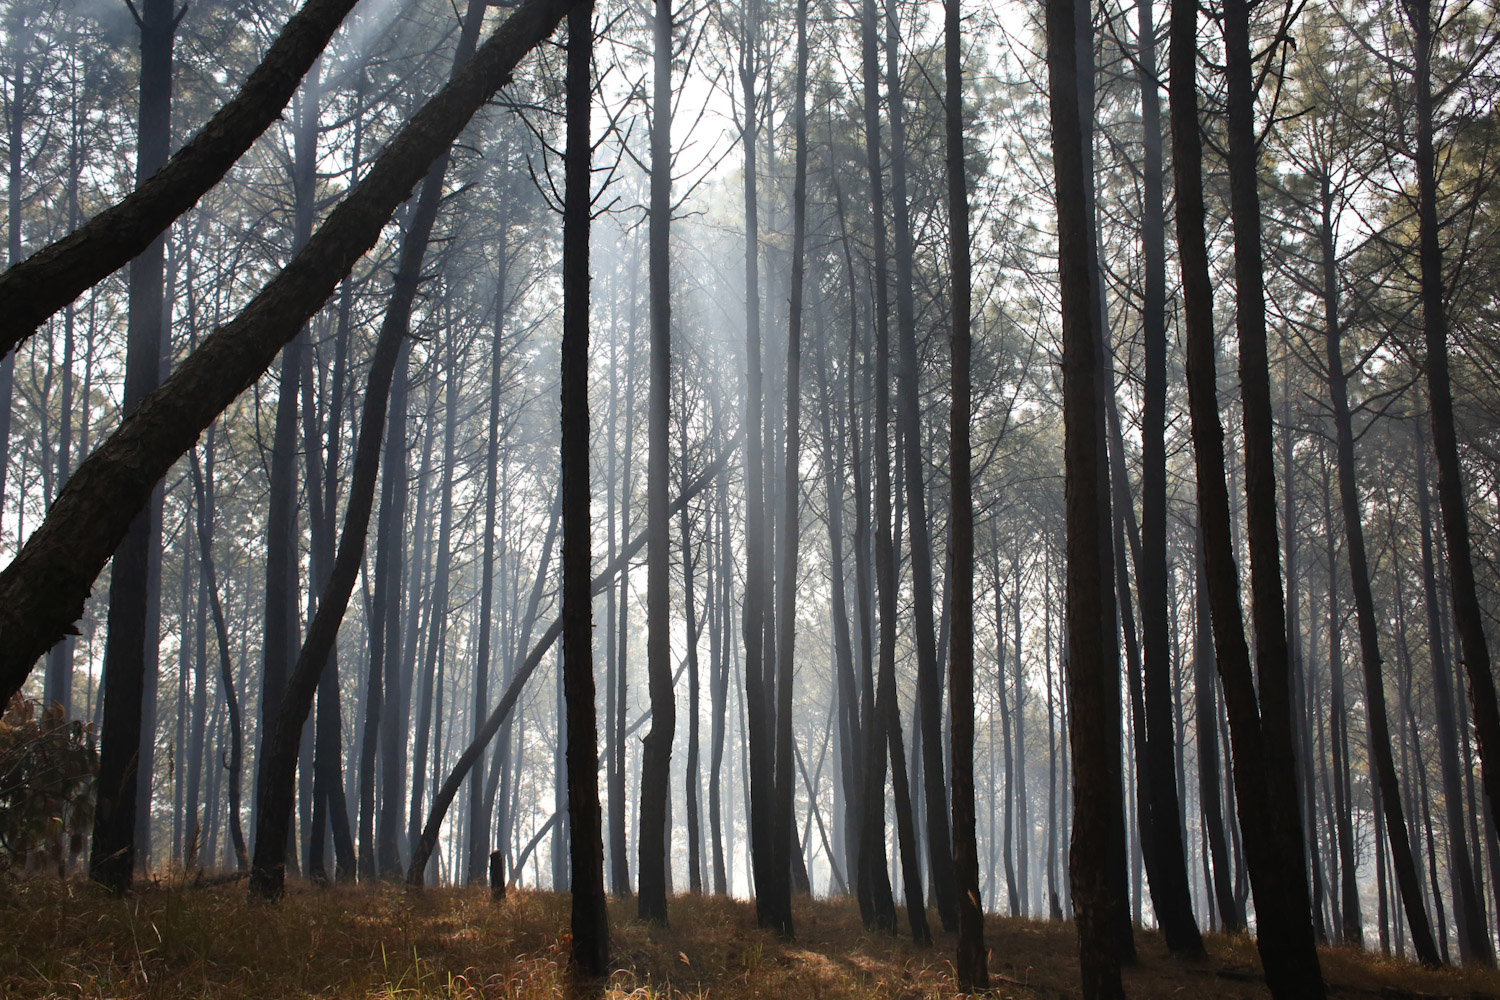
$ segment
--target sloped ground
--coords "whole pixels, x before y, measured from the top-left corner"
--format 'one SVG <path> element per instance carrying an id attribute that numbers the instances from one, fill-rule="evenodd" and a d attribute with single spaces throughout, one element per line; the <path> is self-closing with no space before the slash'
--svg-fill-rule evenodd
<path id="1" fill-rule="evenodd" d="M 190 888 L 162 885 L 144 889 L 127 901 L 112 901 L 80 883 L 23 882 L 0 886 L 0 996 L 20 998 L 409 998 L 540 1000 L 543 996 L 799 1000 L 863 996 L 909 1000 L 952 996 L 951 936 L 939 933 L 936 947 L 918 950 L 906 939 L 866 934 L 852 901 L 797 902 L 798 939 L 787 943 L 755 928 L 753 908 L 745 902 L 681 897 L 673 901 L 671 928 L 648 927 L 635 920 L 630 900 L 611 904 L 612 953 L 617 971 L 603 984 L 576 981 L 568 970 L 568 898 L 550 893 L 514 892 L 505 903 L 493 904 L 484 890 L 432 890 L 413 896 L 397 888 L 321 890 L 296 885 L 276 907 L 247 901 L 242 887 Z M 1242 1000 L 1266 997 L 1252 942 L 1212 936 L 1206 963 L 1183 963 L 1170 959 L 1156 934 L 1137 935 L 1143 961 L 1125 974 L 1130 997 Z M 998 997 L 1077 997 L 1075 942 L 1071 925 L 992 918 L 986 924 Z M 1429 971 L 1347 950 L 1329 950 L 1323 963 L 1336 997 L 1500 997 L 1500 975 L 1480 970 Z"/>

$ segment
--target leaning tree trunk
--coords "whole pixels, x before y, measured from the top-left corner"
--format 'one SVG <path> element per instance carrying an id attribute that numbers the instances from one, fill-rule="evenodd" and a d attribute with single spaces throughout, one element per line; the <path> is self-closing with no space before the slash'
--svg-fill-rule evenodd
<path id="1" fill-rule="evenodd" d="M 330 578 L 286 689 L 272 744 L 268 747 L 259 794 L 262 820 L 257 832 L 251 890 L 269 899 L 281 896 L 285 864 L 284 845 L 274 840 L 275 827 L 289 829 L 297 735 L 311 706 L 312 695 L 331 653 L 364 556 L 384 430 L 388 419 L 403 425 L 387 439 L 381 522 L 377 539 L 376 604 L 385 608 L 373 626 L 369 688 L 361 766 L 360 876 L 400 875 L 393 870 L 389 829 L 382 829 L 380 856 L 372 850 L 376 720 L 381 719 L 383 703 L 394 695 L 389 684 L 399 652 L 388 627 L 397 612 L 395 595 L 381 592 L 390 587 L 386 548 L 400 549 L 398 514 L 404 503 L 393 502 L 396 491 L 405 489 L 392 476 L 405 476 L 404 424 L 410 316 L 427 244 L 439 208 L 449 156 L 445 150 L 431 166 L 404 237 L 390 301 L 378 334 L 361 421 L 345 522 Z M 473 56 L 483 12 L 483 0 L 469 0 L 454 57 L 454 77 Z M 387 807 L 392 822 L 400 819 Z"/>
<path id="2" fill-rule="evenodd" d="M 0 337 L 0 355 L 9 354 L 55 312 L 140 254 L 223 177 L 232 165 L 279 115 L 356 0 L 309 0 L 285 26 L 232 100 L 221 107 L 201 130 L 168 161 L 164 155 L 137 172 L 136 189 L 68 235 L 0 274 L 0 314 L 8 317 Z"/>
<path id="3" fill-rule="evenodd" d="M 436 792 L 418 843 L 413 846 L 412 859 L 406 874 L 408 888 L 421 886 L 426 866 L 436 845 L 443 820 L 459 789 L 485 748 L 508 717 L 525 685 L 547 652 L 562 634 L 564 621 L 560 618 L 552 623 L 515 668 L 505 690 L 491 712 L 477 728 L 475 736 L 461 754 Z M 647 542 L 649 531 L 643 531 L 621 549 L 619 555 L 594 578 L 591 584 L 591 594 L 601 593 L 625 568 Z M 669 517 L 708 486 L 725 466 L 739 445 L 737 436 L 719 457 L 673 501 L 668 510 Z M 539 572 L 545 574 L 545 564 Z"/>
<path id="4" fill-rule="evenodd" d="M 555 27 L 576 0 L 522 0 L 462 71 L 401 128 L 361 182 L 330 215 L 305 248 L 230 322 L 206 339 L 73 474 L 44 521 L 0 577 L 0 628 L 7 640 L 0 652 L 0 697 L 8 698 L 21 686 L 34 663 L 81 613 L 90 588 L 154 487 L 209 423 L 268 368 L 278 353 L 380 235 L 386 221 L 437 156 L 453 142 L 475 112 L 510 78 L 518 62 Z"/>

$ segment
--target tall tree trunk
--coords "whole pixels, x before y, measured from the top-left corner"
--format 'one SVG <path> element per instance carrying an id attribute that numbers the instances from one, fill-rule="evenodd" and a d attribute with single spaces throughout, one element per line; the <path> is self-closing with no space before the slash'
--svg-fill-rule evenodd
<path id="1" fill-rule="evenodd" d="M 1354 463 L 1354 440 L 1341 343 L 1342 335 L 1336 257 L 1333 238 L 1332 199 L 1327 175 L 1322 176 L 1320 240 L 1323 286 L 1324 326 L 1327 373 L 1335 427 L 1336 465 L 1363 670 L 1368 741 L 1374 770 L 1380 784 L 1385 826 L 1398 887 L 1418 960 L 1431 968 L 1442 964 L 1425 907 L 1402 806 L 1402 799 L 1394 762 L 1385 698 L 1382 659 Z"/>
<path id="2" fill-rule="evenodd" d="M 505 319 L 508 302 L 506 285 L 508 270 L 508 215 L 503 213 L 496 229 L 497 263 L 496 286 L 489 369 L 487 431 L 485 458 L 485 503 L 480 590 L 479 630 L 474 665 L 473 693 L 476 720 L 488 705 L 488 686 L 493 663 L 492 636 L 494 629 L 494 606 L 496 515 L 500 501 L 498 476 L 500 427 L 501 367 L 507 353 L 504 345 Z M 493 796 L 475 793 L 485 785 L 483 759 L 476 761 L 471 786 L 469 840 L 464 880 L 469 886 L 484 877 L 488 862 Z M 417 843 L 419 834 L 412 837 L 413 846 Z"/>
<path id="3" fill-rule="evenodd" d="M 309 331 L 304 327 L 283 350 L 268 472 L 269 490 L 266 518 L 266 540 L 259 746 L 256 761 L 256 812 L 253 825 L 258 831 L 260 798 L 264 795 L 263 767 L 276 728 L 287 675 L 301 645 L 299 602 L 300 534 L 298 512 L 297 430 L 299 390 L 310 347 Z M 318 123 L 321 98 L 320 65 L 316 65 L 297 104 L 291 184 L 293 190 L 292 253 L 302 250 L 311 234 L 316 199 Z"/>
<path id="4" fill-rule="evenodd" d="M 883 179 L 881 175 L 876 18 L 874 0 L 864 0 L 861 17 L 864 127 L 875 243 L 874 269 L 871 280 L 874 291 L 875 354 L 871 459 L 874 469 L 874 531 L 875 595 L 879 608 L 878 679 L 869 684 L 876 703 L 870 708 L 871 724 L 867 726 L 867 757 L 860 855 L 860 884 L 867 887 L 860 895 L 870 899 L 865 925 L 895 933 L 896 916 L 885 867 L 885 781 L 892 707 L 880 704 L 888 672 L 893 689 L 896 602 L 891 514 L 888 347 L 889 335 L 886 234 Z M 871 632 L 865 630 L 863 645 L 871 644 Z M 908 901 L 909 906 L 921 906 L 920 898 Z"/>
<path id="5" fill-rule="evenodd" d="M 926 844 L 939 917 L 945 931 L 957 928 L 956 887 L 948 807 L 942 733 L 942 688 L 935 635 L 931 545 L 925 489 L 925 460 L 920 438 L 920 402 L 913 291 L 913 247 L 907 188 L 903 84 L 897 57 L 899 34 L 896 4 L 886 0 L 886 41 L 888 104 L 891 138 L 891 206 L 894 222 L 895 297 L 898 338 L 897 415 L 906 442 L 905 459 L 906 505 L 910 546 L 920 712 L 923 792 L 925 796 Z"/>
<path id="6" fill-rule="evenodd" d="M 611 888 L 616 896 L 630 896 L 631 890 L 625 817 L 628 806 L 626 789 L 627 777 L 626 730 L 628 681 L 628 574 L 622 574 L 619 584 L 618 657 L 616 669 L 616 716 L 605 724 L 614 728 L 615 771 L 609 790 L 610 820 Z M 622 492 L 621 509 L 622 536 L 629 533 L 632 490 L 631 473 L 636 409 L 635 400 L 635 355 L 638 312 L 636 282 L 637 268 L 633 265 L 630 285 L 630 334 L 626 357 L 626 423 L 621 488 Z"/>
<path id="7" fill-rule="evenodd" d="M 1233 891 L 1221 804 L 1220 775 L 1215 666 L 1210 603 L 1207 586 L 1201 525 L 1197 533 L 1196 581 L 1195 586 L 1196 618 L 1194 656 L 1195 662 L 1195 696 L 1200 805 L 1212 864 L 1212 894 L 1225 933 L 1237 933 L 1243 925 Z"/>
<path id="8" fill-rule="evenodd" d="M 1257 164 L 1258 154 L 1248 0 L 1226 0 L 1223 16 L 1227 85 L 1228 170 L 1235 253 L 1236 313 L 1245 458 L 1245 483 L 1257 684 L 1268 796 L 1263 802 L 1278 859 L 1272 874 L 1282 880 L 1286 911 L 1273 919 L 1290 955 L 1301 964 L 1306 983 L 1317 960 L 1311 922 L 1296 775 L 1289 662 L 1277 523 L 1273 417 L 1269 385 Z"/>
<path id="9" fill-rule="evenodd" d="M 1067 563 L 1068 663 L 1075 798 L 1070 875 L 1079 933 L 1079 952 L 1084 996 L 1093 1000 L 1124 997 L 1120 976 L 1120 900 L 1107 872 L 1111 820 L 1120 814 L 1118 768 L 1118 729 L 1110 728 L 1110 685 L 1117 687 L 1110 638 L 1103 634 L 1108 583 L 1098 572 L 1109 537 L 1101 528 L 1099 404 L 1098 311 L 1094 306 L 1089 251 L 1093 228 L 1088 214 L 1090 177 L 1086 169 L 1085 128 L 1080 109 L 1080 69 L 1089 57 L 1079 51 L 1080 35 L 1091 43 L 1092 31 L 1085 27 L 1090 8 L 1073 0 L 1047 0 L 1046 41 L 1062 299 L 1065 454 L 1067 506 Z"/>
<path id="10" fill-rule="evenodd" d="M 154 687 L 156 621 L 150 620 L 150 569 L 160 555 L 160 486 L 145 490 L 118 537 L 111 576 L 103 684 L 103 722 L 89 876 L 118 896 L 128 890 L 136 864 L 138 792 L 144 715 L 154 719 L 154 708 L 145 705 L 145 691 Z M 166 162 L 170 143 L 173 49 L 179 14 L 174 15 L 171 0 L 143 0 L 136 20 L 141 34 L 140 92 L 136 180 L 139 185 Z M 129 274 L 128 345 L 122 411 L 127 417 L 138 412 L 147 396 L 159 383 L 165 326 L 164 267 L 166 236 L 157 237 L 130 263 Z M 7 701 L 35 660 L 57 637 L 49 634 L 18 670 L 6 671 L 17 679 L 4 693 Z M 149 814 L 149 784 L 145 807 Z M 10 569 L 22 562 L 19 554 Z M 143 769 L 149 782 L 149 764 Z"/>
<path id="11" fill-rule="evenodd" d="M 688 676 L 689 726 L 687 758 L 684 773 L 684 789 L 689 860 L 689 888 L 695 896 L 703 892 L 700 795 L 701 785 L 700 745 L 700 679 L 698 647 L 703 627 L 698 622 L 695 591 L 696 561 L 693 555 L 690 517 L 685 507 L 679 514 L 684 585 L 683 591 L 687 630 L 686 667 Z M 679 417 L 680 440 L 687 441 L 686 417 L 689 408 L 685 393 Z M 688 483 L 688 448 L 683 448 L 679 457 L 682 484 Z"/>
<path id="12" fill-rule="evenodd" d="M 950 450 L 951 510 L 949 529 L 952 599 L 949 663 L 950 723 L 952 738 L 952 851 L 956 877 L 958 938 L 955 965 L 959 989 L 970 993 L 989 989 L 987 958 L 983 935 L 983 905 L 980 897 L 974 778 L 974 554 L 970 430 L 972 395 L 970 379 L 971 307 L 970 241 L 964 146 L 960 0 L 946 0 L 945 9 L 946 144 L 949 228 L 949 264 L 952 292 Z"/>
<path id="13" fill-rule="evenodd" d="M 794 933 L 791 903 L 793 858 L 798 856 L 795 826 L 795 772 L 792 731 L 794 646 L 796 626 L 796 596 L 800 533 L 800 379 L 805 269 L 807 141 L 805 100 L 807 87 L 807 0 L 797 0 L 796 80 L 794 86 L 794 144 L 793 233 L 785 392 L 786 400 L 786 424 L 784 454 L 784 544 L 780 584 L 779 631 L 777 655 L 774 799 L 772 818 L 773 867 L 777 930 L 789 939 Z M 816 801 L 810 799 L 810 809 L 816 813 Z"/>
<path id="14" fill-rule="evenodd" d="M 649 268 L 651 336 L 648 405 L 648 452 L 647 665 L 651 707 L 651 728 L 643 743 L 639 853 L 639 917 L 664 924 L 667 920 L 666 853 L 669 845 L 668 816 L 670 761 L 675 723 L 675 700 L 670 662 L 669 629 L 668 451 L 670 364 L 671 353 L 669 260 L 671 169 L 671 65 L 673 42 L 672 0 L 654 0 L 654 87 L 651 133 Z"/>
<path id="15" fill-rule="evenodd" d="M 772 838 L 773 766 L 765 681 L 767 606 L 773 547 L 769 545 L 766 469 L 767 457 L 763 442 L 764 406 L 759 283 L 759 217 L 757 160 L 760 9 L 756 0 L 745 4 L 738 70 L 744 98 L 742 141 L 744 160 L 746 307 L 746 391 L 743 421 L 746 431 L 745 472 L 746 494 L 745 520 L 746 576 L 741 629 L 745 650 L 746 753 L 748 758 L 748 816 L 752 883 L 758 922 L 762 927 L 777 927 L 779 914 Z"/>
<path id="16" fill-rule="evenodd" d="M 446 330 L 446 358 L 443 439 L 443 476 L 439 500 L 439 521 L 435 571 L 431 588 L 431 609 L 428 616 L 428 634 L 412 758 L 412 782 L 408 815 L 407 843 L 415 843 L 420 834 L 423 800 L 426 787 L 426 763 L 432 732 L 434 689 L 441 679 L 439 662 L 448 628 L 452 517 L 452 502 L 459 385 L 463 369 L 456 343 L 459 331 L 450 323 Z"/>
<path id="17" fill-rule="evenodd" d="M 1500 822 L 1500 713 L 1474 573 L 1467 505 L 1464 496 L 1447 352 L 1448 324 L 1442 248 L 1439 241 L 1431 66 L 1434 43 L 1429 0 L 1403 0 L 1402 7 L 1413 34 L 1416 148 L 1421 299 L 1429 405 L 1437 472 L 1438 497 L 1446 543 L 1454 620 L 1467 678 L 1480 759 L 1486 813 L 1492 824 Z"/>
<path id="18" fill-rule="evenodd" d="M 721 471 L 715 492 L 717 536 L 710 532 L 710 538 L 716 540 L 718 548 L 715 560 L 714 600 L 718 615 L 717 626 L 712 635 L 714 650 L 712 656 L 714 676 L 710 758 L 709 803 L 711 836 L 713 855 L 713 892 L 718 895 L 728 894 L 730 884 L 725 855 L 732 855 L 732 843 L 725 850 L 721 794 L 721 775 L 727 726 L 728 696 L 733 650 L 731 624 L 733 566 L 728 501 L 728 469 Z M 717 397 L 711 397 L 715 440 L 722 440 L 723 432 Z"/>
<path id="19" fill-rule="evenodd" d="M 1156 32 L 1151 0 L 1137 3 L 1138 72 L 1140 80 L 1144 147 L 1141 237 L 1145 267 L 1142 316 L 1145 363 L 1142 427 L 1142 485 L 1141 559 L 1137 565 L 1137 584 L 1141 610 L 1147 797 L 1154 864 L 1149 865 L 1153 906 L 1170 951 L 1190 955 L 1202 954 L 1202 939 L 1192 912 L 1175 768 L 1171 719 L 1172 694 L 1167 541 L 1168 515 L 1165 448 L 1167 373 L 1165 239 L 1161 119 L 1156 60 Z"/>
<path id="20" fill-rule="evenodd" d="M 589 121 L 592 92 L 592 3 L 582 3 L 571 12 L 568 19 L 566 179 L 564 210 L 564 307 L 562 357 L 562 575 L 563 665 L 567 712 L 567 755 L 572 907 L 573 959 L 586 975 L 601 976 L 608 972 L 609 933 L 603 867 L 602 815 L 598 785 L 598 744 L 594 686 L 590 529 L 588 370 L 589 293 L 589 233 L 592 214 Z"/>
<path id="21" fill-rule="evenodd" d="M 1484 900 L 1479 890 L 1463 817 L 1464 793 L 1460 777 L 1459 738 L 1452 687 L 1452 666 L 1447 660 L 1433 558 L 1431 505 L 1428 491 L 1427 444 L 1419 425 L 1414 425 L 1418 507 L 1421 531 L 1421 552 L 1423 583 L 1439 762 L 1442 779 L 1449 855 L 1449 875 L 1458 925 L 1460 955 L 1463 961 L 1494 965 L 1494 952 L 1486 925 Z"/>
<path id="22" fill-rule="evenodd" d="M 203 577 L 208 592 L 220 664 L 220 686 L 226 700 L 230 746 L 229 754 L 223 765 L 228 772 L 228 806 L 231 837 L 237 868 L 241 871 L 248 870 L 250 861 L 240 820 L 243 743 L 241 712 L 233 679 L 228 630 L 225 613 L 219 596 L 212 552 L 214 499 L 213 484 L 214 436 L 211 431 L 204 447 L 205 459 L 201 470 L 195 450 L 191 456 L 196 512 L 196 526 Z M 211 794 L 208 801 L 216 801 L 216 795 Z"/>
<path id="23" fill-rule="evenodd" d="M 1332 755 L 1334 805 L 1333 816 L 1340 863 L 1342 926 L 1341 940 L 1363 946 L 1363 934 L 1353 829 L 1350 752 L 1348 734 L 1348 710 L 1344 677 L 1344 659 L 1342 637 L 1344 616 L 1341 610 L 1336 541 L 1332 512 L 1331 481 L 1325 453 L 1322 474 L 1324 521 L 1327 544 L 1328 591 L 1328 648 L 1330 691 L 1330 739 Z"/>
<path id="24" fill-rule="evenodd" d="M 1258 945 L 1273 996 L 1322 998 L 1324 991 L 1307 909 L 1305 880 L 1300 886 L 1301 905 L 1293 899 L 1287 869 L 1303 872 L 1300 847 L 1295 858 L 1286 858 L 1282 829 L 1274 828 L 1267 815 L 1268 785 L 1280 780 L 1294 788 L 1294 774 L 1268 770 L 1262 723 L 1243 627 L 1216 384 L 1212 291 L 1205 248 L 1201 141 L 1196 90 L 1197 5 L 1176 1 L 1171 11 L 1171 107 L 1179 253 L 1183 277 L 1189 399 L 1207 583 L 1217 662 L 1231 728 L 1235 791 L 1258 913 Z M 1279 553 L 1270 549 L 1275 568 L 1262 566 L 1262 577 L 1275 574 L 1275 601 L 1263 600 L 1280 605 Z M 1235 227 L 1237 240 L 1253 226 L 1258 240 L 1258 205 L 1252 218 Z M 1274 478 L 1270 490 L 1271 533 L 1274 546 Z M 1285 633 L 1265 639 L 1285 651 Z M 1262 325 L 1260 377 L 1266 379 Z M 1245 268 L 1259 276 L 1258 262 Z M 1253 156 L 1249 181 L 1254 195 Z M 1244 37 L 1229 44 L 1246 44 Z"/>

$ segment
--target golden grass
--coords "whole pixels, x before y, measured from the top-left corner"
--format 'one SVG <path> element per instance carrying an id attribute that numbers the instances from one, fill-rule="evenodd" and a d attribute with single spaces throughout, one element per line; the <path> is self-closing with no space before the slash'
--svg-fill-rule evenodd
<path id="1" fill-rule="evenodd" d="M 613 973 L 605 984 L 578 982 L 568 968 L 568 897 L 549 893 L 517 891 L 504 904 L 492 904 L 485 890 L 432 890 L 412 896 L 397 888 L 320 890 L 296 884 L 278 906 L 248 902 L 241 886 L 196 889 L 171 886 L 146 887 L 126 901 L 111 901 L 86 884 L 36 881 L 0 886 L 0 996 L 8 998 L 252 998 L 364 998 L 368 1000 L 538 1000 L 543 997 L 723 1000 L 813 1000 L 874 997 L 908 1000 L 954 996 L 951 936 L 942 934 L 932 949 L 864 931 L 851 901 L 797 902 L 798 939 L 788 943 L 755 928 L 752 906 L 732 900 L 679 898 L 673 901 L 671 928 L 638 923 L 629 900 L 611 906 Z M 1138 934 L 1143 961 L 1125 974 L 1130 997 L 1245 999 L 1267 997 L 1249 939 L 1210 937 L 1207 962 L 1172 961 L 1155 933 Z M 991 918 L 986 924 L 998 997 L 1069 997 L 1079 995 L 1072 925 Z M 1348 950 L 1327 951 L 1324 967 L 1336 996 L 1483 996 L 1500 994 L 1500 975 L 1477 969 L 1432 972 Z"/>

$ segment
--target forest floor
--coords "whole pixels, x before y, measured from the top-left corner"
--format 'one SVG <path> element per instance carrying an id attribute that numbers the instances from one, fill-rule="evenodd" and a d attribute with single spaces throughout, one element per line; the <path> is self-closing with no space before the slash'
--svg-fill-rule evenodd
<path id="1" fill-rule="evenodd" d="M 739 900 L 674 898 L 671 928 L 651 927 L 636 921 L 630 901 L 611 901 L 613 973 L 605 984 L 580 982 L 568 971 L 567 896 L 515 890 L 504 903 L 492 903 L 486 890 L 317 889 L 296 884 L 280 904 L 250 903 L 241 885 L 200 888 L 160 882 L 118 902 L 81 883 L 23 881 L 0 884 L 0 998 L 366 998 L 370 1000 L 539 1000 L 543 997 L 724 1000 L 882 997 L 903 1000 L 954 996 L 951 935 L 940 933 L 932 949 L 864 931 L 852 901 L 797 901 L 797 939 L 788 943 L 755 928 L 753 906 Z M 1124 974 L 1131 998 L 1198 998 L 1246 1000 L 1268 997 L 1250 939 L 1210 935 L 1206 962 L 1179 962 L 1168 957 L 1158 934 L 1137 934 L 1142 961 Z M 991 917 L 985 922 L 997 997 L 1042 998 L 1079 996 L 1073 925 Z M 1473 969 L 1432 971 L 1348 949 L 1325 950 L 1324 972 L 1336 997 L 1500 997 L 1500 973 Z"/>

